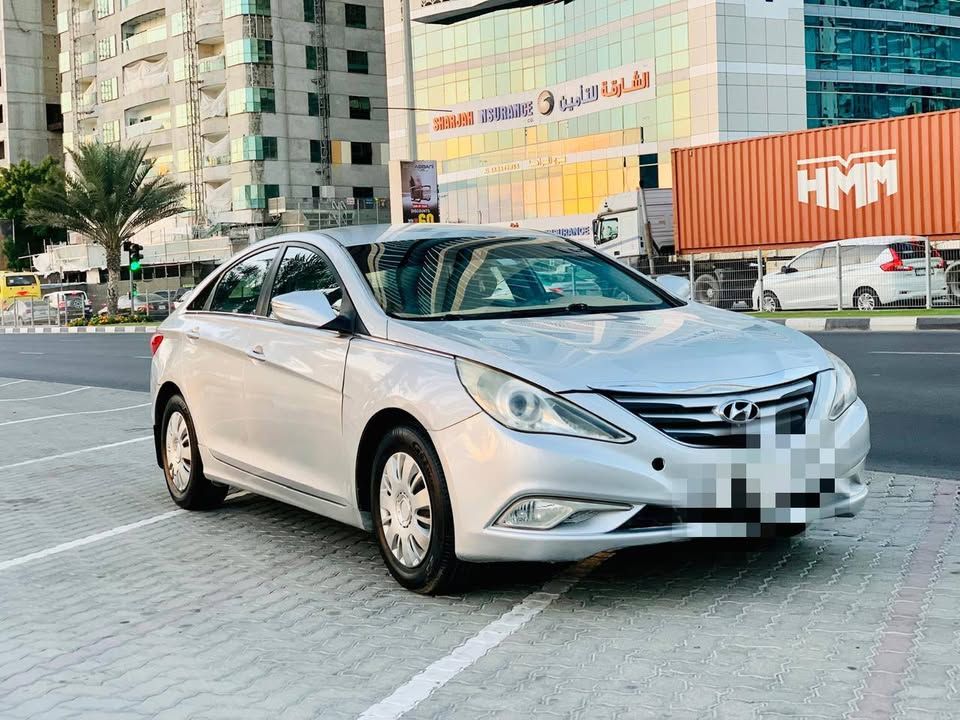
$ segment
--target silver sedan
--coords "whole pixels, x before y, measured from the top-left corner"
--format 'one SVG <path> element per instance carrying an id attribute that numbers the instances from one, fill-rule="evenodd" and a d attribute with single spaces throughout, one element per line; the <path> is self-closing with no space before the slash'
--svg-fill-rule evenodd
<path id="1" fill-rule="evenodd" d="M 861 477 L 869 445 L 869 421 L 850 369 L 807 337 L 779 325 L 687 302 L 675 277 L 675 292 L 584 246 L 546 234 L 462 226 L 410 226 L 397 228 L 369 227 L 281 236 L 249 247 L 209 276 L 164 323 L 153 340 L 152 387 L 156 454 L 173 501 L 188 509 L 214 508 L 234 485 L 374 532 L 386 565 L 400 584 L 422 593 L 444 592 L 462 578 L 471 562 L 503 560 L 568 561 L 610 549 L 691 538 L 796 534 L 818 518 L 853 515 L 862 507 L 868 490 Z M 562 294 L 551 289 L 563 276 L 575 279 Z"/>

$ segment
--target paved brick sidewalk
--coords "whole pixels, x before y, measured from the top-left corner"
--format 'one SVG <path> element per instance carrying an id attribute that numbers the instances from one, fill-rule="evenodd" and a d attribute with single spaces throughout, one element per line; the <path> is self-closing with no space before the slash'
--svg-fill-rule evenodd
<path id="1" fill-rule="evenodd" d="M 143 408 L 84 417 L 65 413 L 128 407 L 146 400 L 136 392 L 89 390 L 31 402 L 24 423 L 0 427 L 1 464 L 31 462 L 0 473 L 0 718 L 356 718 L 502 616 L 560 569 L 543 566 L 486 567 L 473 592 L 457 597 L 423 598 L 402 591 L 386 574 L 372 540 L 363 533 L 267 500 L 246 495 L 211 513 L 174 513 L 147 441 L 58 458 L 49 437 L 70 436 L 69 452 L 128 439 L 146 427 Z M 871 472 L 871 499 L 860 517 L 819 522 L 805 537 L 760 548 L 734 544 L 685 544 L 616 553 L 505 640 L 405 714 L 407 718 L 842 718 L 956 718 L 960 704 L 960 548 L 957 483 Z M 51 395 L 71 388 L 39 383 L 2 387 L 0 398 Z M 90 537 L 100 538 L 78 547 L 63 544 Z"/>

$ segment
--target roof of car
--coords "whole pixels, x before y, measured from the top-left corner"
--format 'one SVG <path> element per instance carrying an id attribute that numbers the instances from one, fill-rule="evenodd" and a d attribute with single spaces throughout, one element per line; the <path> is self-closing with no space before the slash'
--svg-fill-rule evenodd
<path id="1" fill-rule="evenodd" d="M 838 241 L 834 241 L 817 245 L 816 248 L 835 247 L 838 243 L 844 246 L 865 245 L 885 245 L 900 242 L 922 242 L 926 239 L 922 236 L 874 236 L 872 237 L 851 238 Z"/>
<path id="2" fill-rule="evenodd" d="M 345 247 L 412 239 L 423 237 L 440 237 L 479 238 L 496 236 L 521 237 L 539 236 L 544 234 L 537 231 L 528 229 L 518 229 L 495 226 L 485 226 L 458 224 L 422 224 L 413 223 L 404 225 L 360 225 L 341 228 L 325 229 L 312 234 L 324 235 Z"/>

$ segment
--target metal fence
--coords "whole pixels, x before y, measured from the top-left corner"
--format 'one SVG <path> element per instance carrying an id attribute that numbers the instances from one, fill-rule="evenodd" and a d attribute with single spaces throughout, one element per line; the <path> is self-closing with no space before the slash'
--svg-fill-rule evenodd
<path id="1" fill-rule="evenodd" d="M 844 241 L 805 249 L 754 250 L 734 255 L 730 253 L 693 255 L 667 259 L 655 258 L 653 275 L 682 275 L 690 280 L 692 298 L 701 303 L 733 310 L 761 310 L 771 312 L 820 309 L 869 311 L 884 308 L 940 308 L 960 306 L 960 241 L 931 242 L 926 239 L 877 238 Z M 642 271 L 649 272 L 646 258 L 638 258 L 637 265 Z"/>

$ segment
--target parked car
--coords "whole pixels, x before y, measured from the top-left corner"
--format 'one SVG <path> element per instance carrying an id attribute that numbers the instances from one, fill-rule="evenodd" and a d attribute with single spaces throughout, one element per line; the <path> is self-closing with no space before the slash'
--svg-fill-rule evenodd
<path id="1" fill-rule="evenodd" d="M 90 317 L 92 313 L 92 305 L 85 291 L 79 290 L 55 291 L 44 295 L 43 299 L 56 309 L 60 315 L 72 319 L 80 317 Z"/>
<path id="2" fill-rule="evenodd" d="M 133 304 L 133 312 L 146 315 L 151 318 L 160 318 L 168 316 L 170 311 L 170 306 L 166 298 L 155 293 L 135 296 Z M 130 312 L 131 306 L 131 301 L 129 295 L 125 295 L 118 298 L 118 312 L 122 313 L 126 313 Z M 108 314 L 108 308 L 104 305 L 97 313 L 103 315 Z"/>
<path id="3" fill-rule="evenodd" d="M 665 288 L 687 286 L 685 279 L 667 276 L 658 284 L 595 250 L 552 235 L 460 226 L 357 227 L 276 237 L 248 247 L 200 284 L 187 305 L 176 310 L 153 336 L 151 380 L 156 456 L 174 502 L 188 510 L 215 507 L 234 485 L 373 531 L 385 563 L 399 583 L 421 593 L 443 592 L 463 576 L 469 562 L 505 560 L 573 561 L 604 550 L 697 537 L 795 533 L 818 518 L 856 514 L 868 492 L 862 473 L 870 443 L 868 417 L 849 367 L 810 338 L 777 324 L 685 301 Z M 594 293 L 571 300 L 544 287 L 532 265 L 561 257 L 592 283 Z"/>
<path id="4" fill-rule="evenodd" d="M 890 304 L 915 304 L 925 301 L 927 289 L 927 264 L 924 238 L 911 237 L 880 237 L 840 241 L 840 256 L 844 307 L 871 310 Z M 776 273 L 764 276 L 762 286 L 758 280 L 753 290 L 753 307 L 768 311 L 816 308 L 836 308 L 838 295 L 837 242 L 830 242 L 813 248 L 797 256 Z M 938 300 L 948 297 L 944 260 L 936 249 L 931 250 L 931 299 Z"/>
<path id="5" fill-rule="evenodd" d="M 189 288 L 181 287 L 176 292 L 170 303 L 171 310 L 176 309 L 179 305 L 187 300 L 194 288 Z"/>
<path id="6" fill-rule="evenodd" d="M 17 300 L 9 301 L 3 305 L 2 314 L 2 320 L 5 325 L 57 324 L 58 320 L 57 310 L 44 300 L 40 299 L 32 300 Z"/>

